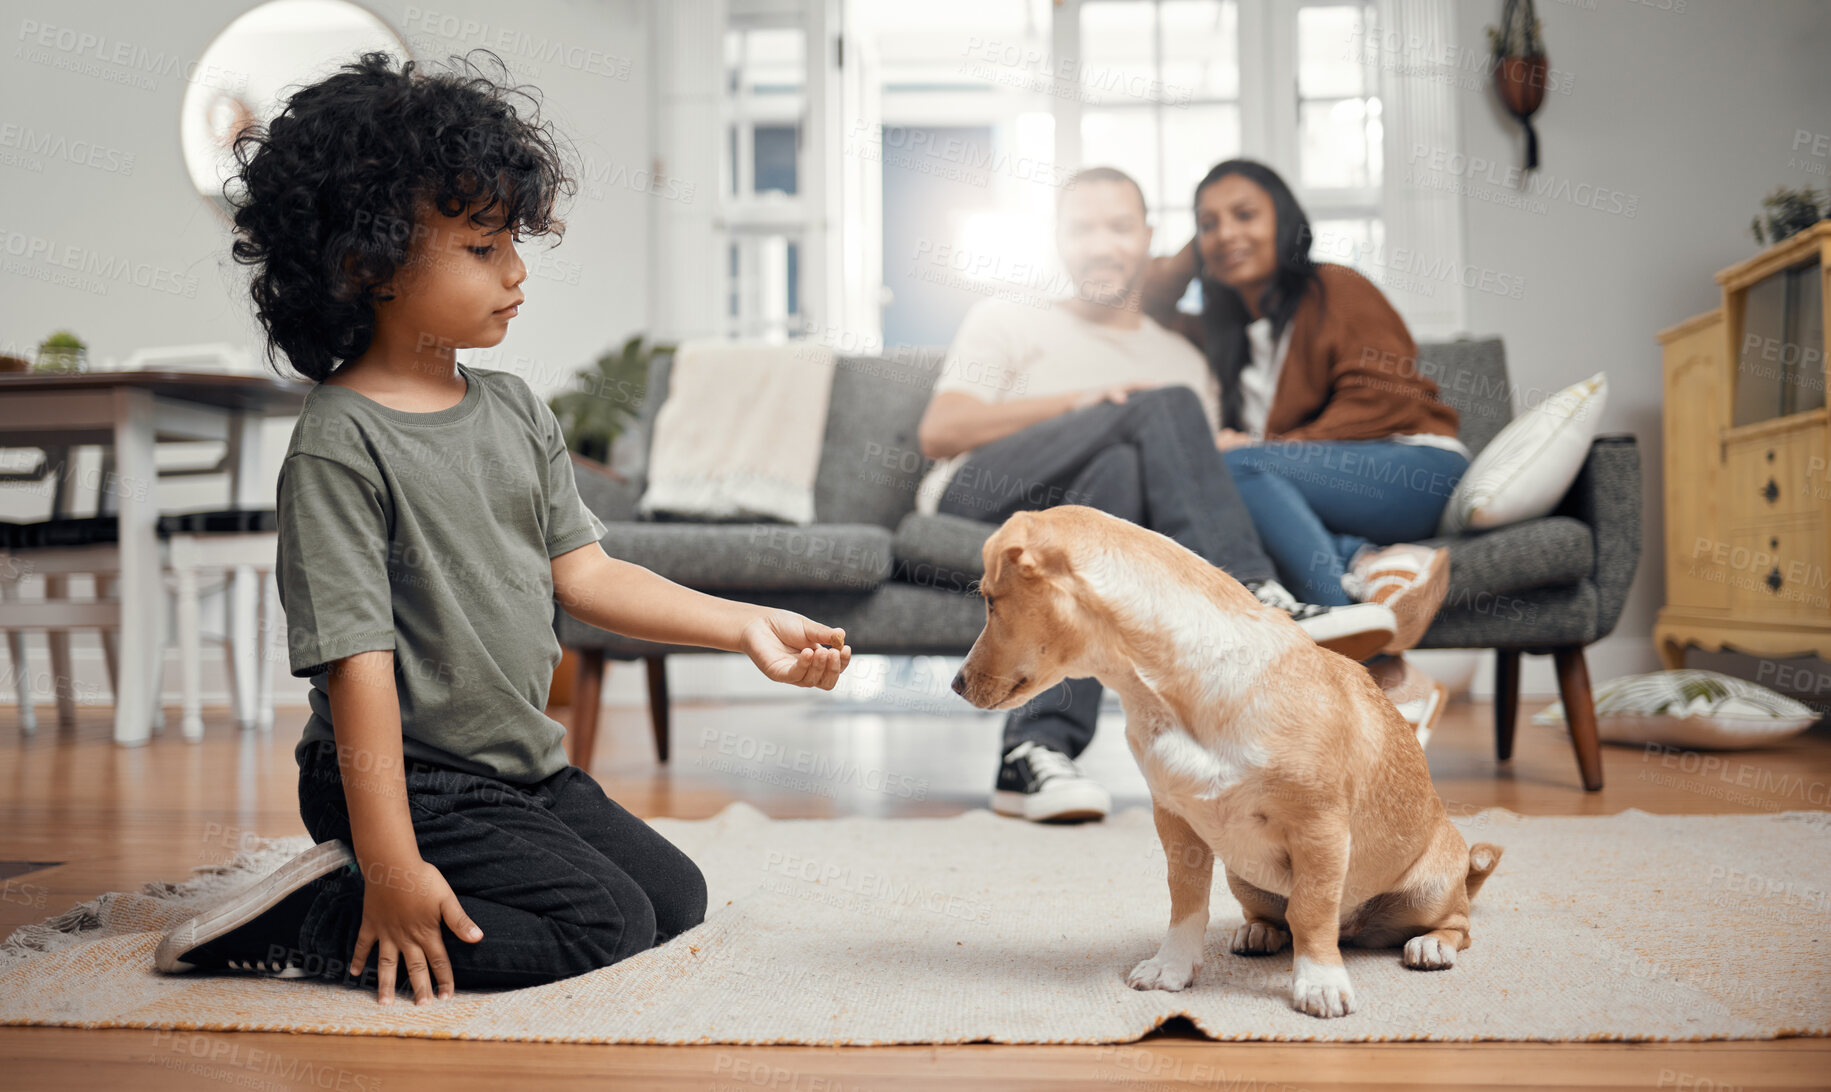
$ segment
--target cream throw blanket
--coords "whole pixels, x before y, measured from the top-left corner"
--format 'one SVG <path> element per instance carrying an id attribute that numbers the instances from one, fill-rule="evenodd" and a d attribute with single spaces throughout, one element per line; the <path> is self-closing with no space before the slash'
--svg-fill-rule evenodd
<path id="1" fill-rule="evenodd" d="M 646 489 L 637 508 L 643 518 L 661 514 L 709 520 L 774 519 L 804 525 L 814 521 L 813 489 L 824 435 L 835 361 L 830 348 L 806 343 L 780 345 L 705 340 L 683 343 L 675 354 L 667 397 L 655 417 Z"/>

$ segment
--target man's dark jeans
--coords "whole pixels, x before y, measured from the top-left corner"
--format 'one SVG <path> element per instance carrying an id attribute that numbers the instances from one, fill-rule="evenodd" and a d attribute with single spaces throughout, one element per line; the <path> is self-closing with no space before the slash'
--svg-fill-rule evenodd
<path id="1" fill-rule="evenodd" d="M 1164 534 L 1243 582 L 1274 579 L 1276 569 L 1263 547 L 1194 391 L 1181 385 L 1131 392 L 1123 404 L 1105 402 L 1044 421 L 974 450 L 958 468 L 938 506 L 938 512 L 1000 524 L 1015 512 L 1072 504 L 1091 506 Z M 1103 686 L 1091 678 L 1066 680 L 1010 713 L 1004 728 L 1004 750 L 1030 739 L 1072 757 L 1081 753 L 1092 739 Z"/>
<path id="2" fill-rule="evenodd" d="M 657 945 L 704 921 L 707 890 L 699 867 L 653 829 L 610 799 L 585 771 L 571 766 L 536 784 L 521 785 L 411 761 L 405 775 L 408 803 L 420 856 L 440 871 L 485 938 L 474 944 L 457 939 L 448 927 L 441 928 L 456 987 L 518 987 L 542 984 L 608 966 Z M 327 879 L 307 915 L 299 941 L 308 972 L 345 976 L 360 929 L 365 877 L 347 869 Z M 310 748 L 301 766 L 299 789 L 302 819 L 315 841 L 351 840 L 350 821 L 334 745 L 325 741 Z M 389 877 L 372 875 L 367 882 L 386 883 Z"/>

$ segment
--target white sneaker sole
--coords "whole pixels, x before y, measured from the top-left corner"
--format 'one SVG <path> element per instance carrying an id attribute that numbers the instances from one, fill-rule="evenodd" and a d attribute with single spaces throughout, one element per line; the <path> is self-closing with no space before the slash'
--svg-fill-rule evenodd
<path id="1" fill-rule="evenodd" d="M 354 862 L 353 852 L 343 841 L 331 841 L 319 844 L 291 859 L 268 875 L 211 910 L 179 925 L 167 933 L 155 951 L 155 967 L 165 973 L 182 973 L 193 969 L 193 965 L 182 961 L 180 957 L 200 945 L 216 939 L 253 920 L 305 885 Z"/>
<path id="2" fill-rule="evenodd" d="M 1392 610 L 1385 605 L 1374 603 L 1355 603 L 1335 607 L 1326 613 L 1297 623 L 1316 644 L 1359 662 L 1374 656 L 1393 640 L 1398 628 L 1397 620 Z"/>
<path id="3" fill-rule="evenodd" d="M 1109 813 L 1111 806 L 1110 792 L 1091 781 L 1068 786 L 1064 786 L 1037 793 L 1027 793 L 1011 790 L 994 790 L 992 808 L 998 814 L 1039 822 L 1102 819 Z"/>

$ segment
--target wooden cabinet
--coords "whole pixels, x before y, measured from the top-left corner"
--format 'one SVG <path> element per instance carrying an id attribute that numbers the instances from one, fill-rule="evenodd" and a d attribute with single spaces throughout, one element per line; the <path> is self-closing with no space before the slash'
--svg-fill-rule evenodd
<path id="1" fill-rule="evenodd" d="M 1824 395 L 1826 350 L 1824 316 L 1831 311 L 1831 222 L 1823 222 L 1716 276 L 1724 294 L 1722 307 L 1663 331 L 1666 599 L 1655 628 L 1655 642 L 1665 667 L 1679 667 L 1686 648 L 1732 649 L 1760 656 L 1831 655 L 1831 440 Z"/>

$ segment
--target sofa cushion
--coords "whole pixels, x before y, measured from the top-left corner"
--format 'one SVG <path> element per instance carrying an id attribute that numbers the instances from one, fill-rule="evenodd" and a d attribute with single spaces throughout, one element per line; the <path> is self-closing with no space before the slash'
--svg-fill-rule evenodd
<path id="1" fill-rule="evenodd" d="M 823 590 L 866 592 L 881 584 L 891 571 L 891 533 L 874 525 L 838 524 L 797 525 L 640 521 L 610 523 L 601 544 L 610 556 L 642 566 L 679 583 L 704 591 Z"/>
<path id="2" fill-rule="evenodd" d="M 1588 577 L 1573 583 L 1446 603 L 1416 647 L 1428 649 L 1505 648 L 1536 652 L 1592 643 L 1602 635 L 1597 630 L 1597 586 Z"/>
<path id="3" fill-rule="evenodd" d="M 888 581 L 869 593 L 788 590 L 755 592 L 745 596 L 746 602 L 794 611 L 844 631 L 856 655 L 961 656 L 967 651 L 984 627 L 985 607 L 977 598 Z M 577 619 L 556 604 L 555 634 L 563 648 L 602 650 L 609 658 L 630 659 L 646 656 L 707 651 L 703 648 L 653 643 L 599 629 Z M 904 705 L 913 711 L 934 711 L 930 706 L 951 703 L 956 712 L 964 706 L 948 689 L 946 676 L 914 690 L 887 684 L 876 700 Z"/>
<path id="4" fill-rule="evenodd" d="M 1590 527 L 1570 517 L 1554 516 L 1528 521 L 1487 532 L 1426 540 L 1428 544 L 1449 546 L 1451 553 L 1450 586 L 1444 610 L 1466 607 L 1480 611 L 1483 598 L 1535 588 L 1571 584 L 1591 574 L 1596 556 Z M 984 574 L 980 550 L 998 525 L 950 515 L 911 514 L 902 520 L 893 539 L 893 579 L 962 590 Z"/>
<path id="5" fill-rule="evenodd" d="M 894 559 L 893 580 L 963 592 L 984 575 L 981 552 L 984 543 L 1000 525 L 952 515 L 926 515 L 912 512 L 899 522 L 892 544 Z"/>
<path id="6" fill-rule="evenodd" d="M 1451 563 L 1449 588 L 1444 610 L 1475 606 L 1483 595 L 1505 595 L 1530 589 L 1571 584 L 1592 574 L 1596 558 L 1592 530 L 1581 521 L 1563 516 L 1552 516 L 1522 522 L 1486 532 L 1475 532 L 1424 540 L 1426 545 L 1449 546 Z"/>

